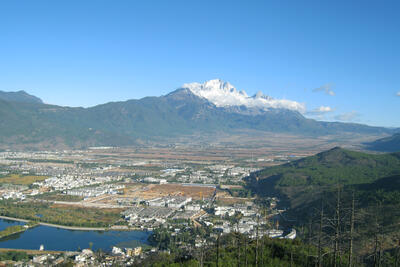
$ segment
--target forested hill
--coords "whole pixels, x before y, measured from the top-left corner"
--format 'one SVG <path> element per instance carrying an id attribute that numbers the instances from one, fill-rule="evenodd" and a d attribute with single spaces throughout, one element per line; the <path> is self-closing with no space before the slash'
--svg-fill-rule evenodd
<path id="1" fill-rule="evenodd" d="M 249 187 L 260 196 L 279 196 L 288 207 L 296 208 L 301 206 L 305 206 L 314 201 L 319 199 L 324 192 L 331 190 L 338 184 L 348 187 L 356 187 L 363 190 L 359 185 L 371 185 L 380 180 L 389 177 L 399 177 L 400 173 L 400 152 L 388 154 L 370 154 L 346 150 L 338 147 L 318 154 L 281 165 L 267 168 L 251 174 L 246 180 Z M 380 183 L 376 183 L 376 189 L 379 189 Z"/>
<path id="2" fill-rule="evenodd" d="M 286 209 L 285 216 L 290 219 L 288 223 L 302 229 L 311 223 L 313 230 L 318 229 L 319 216 L 323 210 L 326 221 L 335 221 L 336 207 L 340 206 L 342 228 L 348 230 L 349 210 L 352 210 L 351 204 L 354 198 L 355 205 L 356 227 L 357 231 L 355 245 L 359 254 L 367 255 L 373 250 L 377 235 L 377 229 L 379 229 L 379 241 L 382 249 L 389 251 L 395 247 L 400 239 L 400 213 L 398 208 L 400 204 L 400 152 L 385 154 L 370 154 L 346 150 L 337 147 L 327 151 L 279 166 L 271 167 L 252 174 L 246 181 L 252 190 L 261 197 L 274 195 L 279 197 L 281 206 Z M 325 234 L 328 238 L 332 238 L 332 232 L 326 229 Z M 345 241 L 342 246 L 346 246 Z"/>
<path id="3" fill-rule="evenodd" d="M 285 164 L 264 169 L 258 172 L 252 174 L 248 181 L 256 181 L 260 184 L 269 180 L 273 181 L 273 187 L 284 187 L 313 185 L 320 186 L 334 184 L 357 184 L 370 183 L 380 178 L 400 174 L 400 152 L 388 154 L 369 154 L 347 150 L 337 147 L 330 150 L 322 152 L 318 154 Z"/>

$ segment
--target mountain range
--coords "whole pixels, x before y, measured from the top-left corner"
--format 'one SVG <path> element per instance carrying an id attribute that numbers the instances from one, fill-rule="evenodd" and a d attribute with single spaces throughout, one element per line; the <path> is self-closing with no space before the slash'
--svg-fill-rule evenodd
<path id="1" fill-rule="evenodd" d="M 296 135 L 320 136 L 330 134 L 355 133 L 360 134 L 387 135 L 395 133 L 393 129 L 350 123 L 326 122 L 305 118 L 301 113 L 304 107 L 301 103 L 287 100 L 277 100 L 259 93 L 250 97 L 245 92 L 236 90 L 233 86 L 220 80 L 212 80 L 203 84 L 195 83 L 184 85 L 180 88 L 166 95 L 158 97 L 146 97 L 141 99 L 107 103 L 88 108 L 57 106 L 43 103 L 39 98 L 30 95 L 23 91 L 15 92 L 0 92 L 0 144 L 4 147 L 13 147 L 14 145 L 52 147 L 66 147 L 81 148 L 89 146 L 126 146 L 133 145 L 142 140 L 151 140 L 159 138 L 173 138 L 188 135 L 225 132 L 229 133 L 241 130 L 253 130 L 277 133 L 288 133 Z"/>

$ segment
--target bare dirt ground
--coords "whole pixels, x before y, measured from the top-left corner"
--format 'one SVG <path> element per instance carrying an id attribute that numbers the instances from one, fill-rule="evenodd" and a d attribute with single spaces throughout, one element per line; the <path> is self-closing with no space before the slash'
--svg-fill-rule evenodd
<path id="1" fill-rule="evenodd" d="M 191 197 L 194 199 L 199 199 L 203 197 L 207 198 L 212 196 L 215 190 L 213 187 L 191 186 L 186 186 L 179 184 L 165 184 L 161 185 L 157 184 L 147 184 L 149 185 L 141 184 L 136 185 L 130 185 L 125 188 L 123 196 L 122 194 L 117 197 L 121 198 L 122 197 L 127 198 L 131 197 L 132 198 L 136 197 L 144 199 L 150 199 L 158 197 L 171 196 L 182 196 Z"/>
<path id="2" fill-rule="evenodd" d="M 145 191 L 141 193 L 143 197 L 147 197 L 168 196 L 182 196 L 191 197 L 194 199 L 208 198 L 213 196 L 215 190 L 213 187 L 191 186 L 186 186 L 178 184 L 165 184 L 163 185 L 153 185 L 149 186 L 149 190 Z"/>

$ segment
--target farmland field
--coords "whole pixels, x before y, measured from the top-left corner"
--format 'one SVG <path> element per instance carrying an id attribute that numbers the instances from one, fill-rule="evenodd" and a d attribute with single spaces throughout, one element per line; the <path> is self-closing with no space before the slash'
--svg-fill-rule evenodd
<path id="1" fill-rule="evenodd" d="M 0 179 L 0 183 L 4 183 L 20 185 L 29 185 L 33 183 L 38 181 L 42 181 L 49 177 L 45 176 L 26 175 L 14 174 L 13 174 L 11 174 Z"/>

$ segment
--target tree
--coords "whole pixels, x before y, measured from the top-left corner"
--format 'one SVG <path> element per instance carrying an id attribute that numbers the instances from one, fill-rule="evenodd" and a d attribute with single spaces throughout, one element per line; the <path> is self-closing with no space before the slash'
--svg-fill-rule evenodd
<path id="1" fill-rule="evenodd" d="M 348 256 L 349 254 L 348 263 L 348 267 L 352 267 L 353 265 L 353 247 L 354 229 L 355 211 L 355 201 L 354 190 L 352 193 L 352 201 L 351 210 L 350 223 L 349 242 L 349 247 Z"/>
<path id="2" fill-rule="evenodd" d="M 257 216 L 257 220 L 256 231 L 256 247 L 255 252 L 256 250 L 255 262 L 255 266 L 258 267 L 258 262 L 259 258 L 258 260 L 259 254 L 258 256 L 259 250 L 258 252 L 259 246 L 259 222 L 260 218 L 258 214 Z"/>
<path id="3" fill-rule="evenodd" d="M 334 220 L 333 221 L 335 230 L 334 243 L 334 247 L 333 262 L 334 260 L 333 266 L 336 267 L 338 262 L 338 258 L 340 258 L 340 242 L 341 236 L 340 232 L 341 224 L 341 188 L 339 184 L 337 187 L 336 207 L 335 210 Z"/>
<path id="4" fill-rule="evenodd" d="M 217 249 L 216 253 L 217 257 L 216 255 L 216 266 L 219 267 L 219 257 L 220 257 L 219 253 L 220 247 L 220 234 L 218 234 L 217 240 L 217 244 L 216 251 Z"/>
<path id="5" fill-rule="evenodd" d="M 323 204 L 321 204 L 320 217 L 319 223 L 318 238 L 318 266 L 321 267 L 322 267 L 322 243 L 323 225 L 324 212 L 324 208 Z"/>

